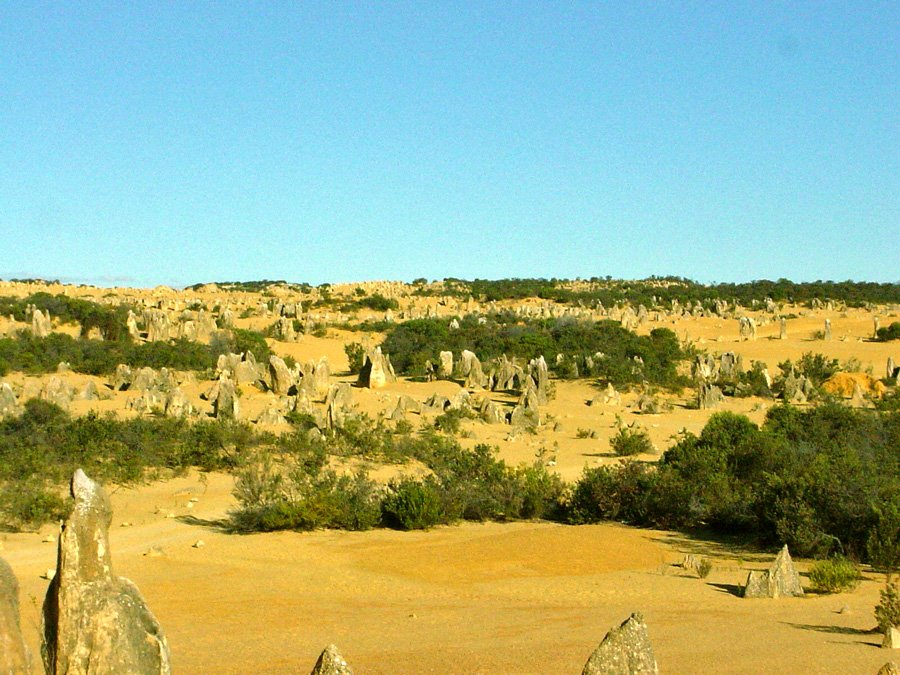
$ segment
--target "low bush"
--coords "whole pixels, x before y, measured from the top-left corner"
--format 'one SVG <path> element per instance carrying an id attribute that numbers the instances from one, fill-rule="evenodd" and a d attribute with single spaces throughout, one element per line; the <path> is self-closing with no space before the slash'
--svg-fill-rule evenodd
<path id="1" fill-rule="evenodd" d="M 616 455 L 625 457 L 643 454 L 652 453 L 654 448 L 647 430 L 635 423 L 630 423 L 632 424 L 620 426 L 617 432 L 610 440 L 610 444 L 611 448 Z"/>
<path id="2" fill-rule="evenodd" d="M 427 529 L 436 525 L 447 522 L 445 516 L 440 489 L 430 477 L 420 481 L 408 478 L 390 484 L 382 504 L 382 512 L 384 521 L 387 526 L 406 530 Z"/>
<path id="3" fill-rule="evenodd" d="M 888 326 L 879 328 L 876 334 L 876 340 L 883 342 L 900 339 L 900 322 L 893 322 Z"/>
<path id="4" fill-rule="evenodd" d="M 855 589 L 861 581 L 861 573 L 858 565 L 842 556 L 836 556 L 830 559 L 817 561 L 810 569 L 808 574 L 813 590 L 822 593 L 839 593 Z"/>
<path id="5" fill-rule="evenodd" d="M 896 579 L 892 580 L 889 579 L 886 583 L 885 588 L 880 591 L 880 600 L 875 609 L 875 617 L 881 632 L 885 633 L 892 627 L 900 627 L 900 588 Z"/>

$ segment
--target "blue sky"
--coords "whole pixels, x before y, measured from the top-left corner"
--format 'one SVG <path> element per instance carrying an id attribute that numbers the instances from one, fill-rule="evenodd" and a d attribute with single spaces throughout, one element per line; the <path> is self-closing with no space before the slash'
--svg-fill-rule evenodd
<path id="1" fill-rule="evenodd" d="M 899 281 L 900 200 L 900 4 L 893 2 L 388 2 L 149 2 L 0 3 L 0 278 L 35 276 L 101 284 L 180 285 L 203 281 L 278 278 L 315 283 L 375 279 L 681 275 L 705 282 L 768 278 Z"/>

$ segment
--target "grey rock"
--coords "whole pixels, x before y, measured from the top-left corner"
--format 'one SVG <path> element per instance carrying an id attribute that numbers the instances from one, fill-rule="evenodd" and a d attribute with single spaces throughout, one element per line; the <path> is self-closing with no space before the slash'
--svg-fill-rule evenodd
<path id="1" fill-rule="evenodd" d="M 331 644 L 324 649 L 311 672 L 311 675 L 353 675 L 353 671 L 345 660 L 340 654 L 336 646 Z"/>
<path id="2" fill-rule="evenodd" d="M 78 469 L 72 479 L 71 491 L 76 503 L 60 532 L 56 573 L 48 588 L 43 607 L 42 654 L 46 673 L 88 674 L 149 673 L 170 674 L 169 650 L 163 631 L 135 585 L 127 579 L 113 575 L 108 536 L 112 514 L 109 501 L 103 489 Z"/>
<path id="3" fill-rule="evenodd" d="M 634 613 L 618 627 L 609 632 L 588 660 L 581 675 L 658 675 L 659 670 L 649 638 L 647 627 L 641 614 Z"/>
<path id="4" fill-rule="evenodd" d="M 239 399 L 234 382 L 226 378 L 220 378 L 217 384 L 217 389 L 215 397 L 213 401 L 214 411 L 214 416 L 218 419 L 239 419 L 240 415 L 240 410 Z"/>
<path id="5" fill-rule="evenodd" d="M 782 549 L 769 569 L 765 571 L 750 571 L 744 590 L 743 597 L 748 598 L 769 598 L 803 596 L 804 592 L 797 572 L 793 564 L 786 544 Z"/>
<path id="6" fill-rule="evenodd" d="M 283 359 L 275 355 L 271 355 L 269 361 L 269 375 L 271 386 L 271 390 L 278 395 L 284 395 L 288 394 L 295 383 L 295 379 L 293 375 Z"/>

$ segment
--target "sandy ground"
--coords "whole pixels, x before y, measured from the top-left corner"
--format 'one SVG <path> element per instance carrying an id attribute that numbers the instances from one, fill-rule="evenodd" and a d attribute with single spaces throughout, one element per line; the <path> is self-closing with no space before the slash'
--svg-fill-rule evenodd
<path id="1" fill-rule="evenodd" d="M 606 525 L 572 527 L 546 523 L 469 524 L 411 533 L 388 531 L 291 533 L 231 535 L 215 526 L 231 505 L 229 476 L 193 474 L 166 482 L 114 491 L 111 542 L 115 572 L 135 580 L 168 635 L 175 673 L 308 673 L 324 645 L 334 642 L 358 673 L 577 673 L 606 631 L 635 611 L 644 612 L 662 673 L 874 673 L 889 656 L 879 648 L 880 636 L 867 632 L 874 626 L 873 611 L 883 579 L 873 572 L 853 593 L 778 600 L 744 600 L 735 594 L 750 569 L 763 568 L 771 557 L 684 538 L 677 534 Z M 3 553 L 20 579 L 24 630 L 32 651 L 38 653 L 39 610 L 48 582 L 39 576 L 55 564 L 55 544 L 42 541 L 55 531 L 49 527 L 35 533 L 5 535 Z M 686 551 L 711 555 L 716 568 L 704 581 L 674 565 Z M 144 555 L 153 546 L 163 554 Z"/>
<path id="2" fill-rule="evenodd" d="M 358 673 L 577 673 L 606 632 L 636 610 L 645 614 L 660 667 L 663 673 L 874 673 L 891 655 L 879 648 L 880 636 L 869 632 L 883 577 L 871 572 L 853 593 L 778 600 L 744 600 L 735 594 L 751 569 L 762 569 L 773 557 L 674 534 L 609 525 L 570 527 L 550 523 L 468 524 L 414 533 L 387 531 L 232 535 L 217 526 L 233 505 L 231 477 L 196 474 L 134 488 L 111 488 L 114 511 L 111 545 L 116 572 L 135 580 L 168 635 L 175 673 L 308 673 L 325 644 L 334 642 Z M 659 415 L 638 415 L 632 406 L 639 392 L 624 392 L 621 406 L 586 405 L 603 391 L 588 381 L 556 382 L 556 396 L 543 411 L 544 423 L 536 433 L 511 436 L 509 426 L 464 421 L 462 444 L 490 443 L 512 464 L 542 459 L 568 480 L 575 480 L 586 466 L 619 461 L 608 448 L 618 420 L 646 426 L 657 449 L 642 461 L 655 461 L 683 428 L 698 434 L 713 411 L 691 409 L 692 391 L 667 397 L 673 410 Z M 872 343 L 873 314 L 865 310 L 798 312 L 788 323 L 788 340 L 778 340 L 778 323 L 761 321 L 756 341 L 739 341 L 737 321 L 714 318 L 666 320 L 645 324 L 643 332 L 662 325 L 709 352 L 735 351 L 746 363 L 760 359 L 775 376 L 779 362 L 817 351 L 882 377 L 888 356 L 900 363 L 898 343 Z M 34 655 L 39 654 L 40 607 L 48 582 L 40 576 L 55 565 L 56 544 L 43 541 L 56 530 L 47 526 L 38 533 L 2 534 L 3 553 L 20 580 L 23 628 Z M 377 335 L 330 329 L 325 337 L 303 336 L 298 343 L 271 342 L 276 353 L 303 361 L 328 356 L 334 381 L 352 381 L 342 345 L 356 341 L 380 342 Z M 402 393 L 422 401 L 436 392 L 450 397 L 460 389 L 457 383 L 399 381 L 379 390 L 353 389 L 357 409 L 373 416 L 392 410 Z M 109 392 L 109 400 L 73 402 L 74 415 L 94 410 L 125 415 L 131 392 Z M 713 573 L 704 581 L 674 565 L 687 551 L 711 556 Z M 722 407 L 761 422 L 773 401 L 730 398 Z M 248 388 L 240 403 L 246 419 L 256 419 L 272 396 Z M 187 380 L 181 386 L 204 417 L 211 407 L 199 397 L 212 383 Z M 47 378 L 5 377 L 19 392 L 38 392 Z M 833 340 L 814 340 L 826 317 L 832 319 Z M 262 329 L 273 319 L 245 318 L 238 324 Z M 879 309 L 882 327 L 899 318 L 894 310 Z M 408 416 L 414 427 L 434 422 L 431 414 Z M 92 377 L 70 374 L 65 375 L 78 390 Z M 511 406 L 511 396 L 489 392 L 494 401 Z M 156 289 L 153 297 L 172 298 L 170 290 Z M 596 438 L 577 438 L 579 430 L 594 431 Z M 383 478 L 392 474 L 390 466 L 375 473 Z M 451 311 L 426 298 L 435 311 Z M 144 555 L 155 546 L 161 555 Z M 0 332 L 9 325 L 0 317 Z"/>

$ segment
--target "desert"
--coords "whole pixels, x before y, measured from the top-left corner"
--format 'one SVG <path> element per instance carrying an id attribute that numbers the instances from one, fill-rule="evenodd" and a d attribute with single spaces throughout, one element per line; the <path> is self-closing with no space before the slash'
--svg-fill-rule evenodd
<path id="1" fill-rule="evenodd" d="M 636 285 L 656 303 L 585 301 L 592 294 L 635 291 L 622 281 L 542 282 L 563 293 L 551 300 L 451 281 L 299 285 L 283 282 L 110 289 L 33 281 L 0 283 L 3 384 L 14 395 L 4 412 L 4 424 L 34 416 L 88 425 L 78 456 L 66 456 L 52 473 L 4 482 L 2 555 L 18 580 L 22 635 L 35 673 L 41 664 L 42 606 L 56 572 L 61 520 L 71 516 L 68 480 L 76 469 L 97 475 L 109 496 L 108 567 L 135 583 L 166 639 L 172 672 L 309 672 L 325 646 L 333 644 L 355 673 L 579 673 L 606 634 L 637 612 L 646 628 L 658 672 L 876 672 L 891 656 L 874 617 L 896 557 L 897 528 L 885 535 L 894 549 L 880 557 L 849 532 L 827 530 L 815 541 L 788 527 L 799 597 L 747 598 L 748 576 L 766 575 L 784 541 L 707 519 L 663 529 L 634 514 L 624 499 L 612 516 L 604 494 L 590 492 L 586 476 L 611 477 L 628 467 L 652 476 L 672 448 L 706 436 L 716 422 L 763 430 L 772 412 L 893 418 L 896 382 L 894 329 L 899 305 L 825 296 L 790 302 L 764 297 L 746 303 L 684 281 L 647 281 Z M 117 456 L 91 457 L 103 420 L 141 423 L 152 444 L 154 425 L 175 421 L 174 430 L 231 429 L 213 457 L 128 461 L 128 479 L 109 465 Z M 513 353 L 491 356 L 486 336 L 503 336 L 502 349 L 560 344 L 564 331 L 582 326 L 602 327 L 608 355 L 585 343 L 528 360 Z M 622 371 L 614 363 L 615 339 L 679 346 L 666 368 L 650 371 L 651 351 Z M 480 502 L 428 504 L 431 488 L 447 499 L 466 500 L 449 481 L 440 453 L 483 471 L 464 490 L 485 490 Z M 850 559 L 860 578 L 830 592 L 813 582 L 814 568 L 838 554 Z M 314 491 L 348 492 L 365 505 L 332 516 Z M 78 357 L 51 366 L 12 349 L 58 339 L 52 354 Z M 897 446 L 888 449 L 882 498 L 896 501 Z M 128 344 L 135 362 L 101 365 L 93 350 L 116 348 Z M 531 505 L 521 503 L 522 476 L 545 481 Z M 56 499 L 34 499 L 26 509 L 11 496 L 27 488 Z M 228 352 L 237 338 L 270 356 Z M 403 344 L 430 330 L 438 332 L 407 353 Z M 160 366 L 142 365 L 143 349 L 174 348 L 151 355 Z M 710 296 L 699 301 L 672 299 L 690 293 Z M 297 467 L 317 466 L 300 481 Z"/>

